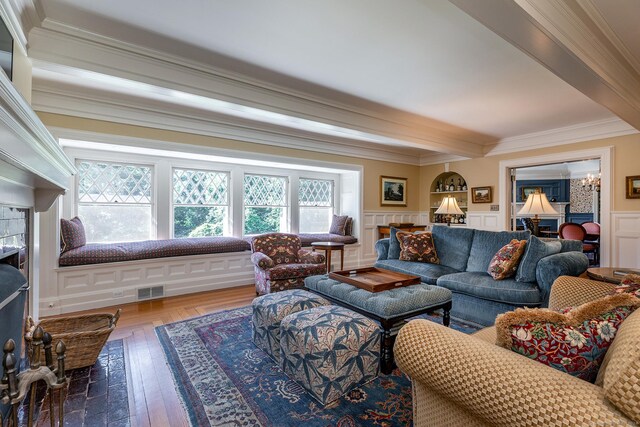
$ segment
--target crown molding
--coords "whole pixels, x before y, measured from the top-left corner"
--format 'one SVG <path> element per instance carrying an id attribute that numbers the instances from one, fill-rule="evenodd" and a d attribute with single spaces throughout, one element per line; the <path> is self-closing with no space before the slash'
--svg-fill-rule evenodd
<path id="1" fill-rule="evenodd" d="M 29 39 L 30 44 L 29 55 L 43 66 L 53 64 L 112 76 L 254 108 L 395 139 L 409 147 L 470 157 L 481 156 L 485 144 L 494 142 L 495 138 L 343 94 L 337 94 L 329 89 L 316 87 L 314 91 L 337 96 L 338 101 L 312 93 L 291 89 L 175 56 L 112 39 L 60 24 L 47 18 L 43 22 L 43 27 L 32 29 Z"/>
<path id="2" fill-rule="evenodd" d="M 443 154 L 426 154 L 421 156 L 420 155 L 420 160 L 419 165 L 421 166 L 441 164 L 451 162 L 466 160 L 470 159 L 467 157 Z"/>
<path id="3" fill-rule="evenodd" d="M 488 149 L 485 156 L 491 156 L 509 153 L 543 148 L 552 147 L 560 145 L 614 137 L 639 133 L 639 131 L 620 119 L 616 118 L 612 118 L 560 128 L 513 137 L 502 139 L 494 146 Z"/>
<path id="4" fill-rule="evenodd" d="M 33 108 L 38 111 L 119 123 L 248 142 L 312 152 L 337 154 L 352 157 L 414 165 L 419 165 L 419 159 L 414 150 L 403 149 L 399 147 L 393 148 L 386 146 L 313 133 L 214 113 L 189 107 L 136 97 L 128 97 L 106 94 L 84 88 L 49 85 L 34 78 L 32 97 Z"/>
<path id="5" fill-rule="evenodd" d="M 27 18 L 23 21 L 21 10 L 27 10 L 30 8 L 35 8 L 31 0 L 0 0 L 0 16 L 7 26 L 15 41 L 23 52 L 27 52 L 28 43 L 27 34 L 32 26 L 26 26 L 30 22 L 29 17 L 29 13 L 26 14 Z"/>

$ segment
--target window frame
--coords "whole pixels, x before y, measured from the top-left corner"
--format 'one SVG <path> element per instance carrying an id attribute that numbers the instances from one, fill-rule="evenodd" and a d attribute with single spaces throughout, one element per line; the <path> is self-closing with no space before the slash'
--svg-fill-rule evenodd
<path id="1" fill-rule="evenodd" d="M 322 177 L 316 177 L 305 175 L 298 176 L 297 206 L 298 214 L 298 218 L 297 222 L 298 232 L 303 233 L 300 229 L 300 225 L 301 209 L 311 207 L 315 207 L 326 208 L 330 209 L 332 216 L 336 213 L 337 196 L 336 193 L 336 181 L 334 178 Z M 300 185 L 303 180 L 327 181 L 331 182 L 331 206 L 304 206 L 300 204 L 300 200 L 299 191 Z M 327 233 L 329 232 L 329 228 L 327 228 Z M 329 222 L 329 227 L 331 225 Z"/>
<path id="2" fill-rule="evenodd" d="M 242 233 L 242 237 L 247 237 L 257 235 L 255 234 L 245 234 L 246 208 L 248 207 L 261 208 L 259 207 L 284 208 L 284 219 L 286 226 L 284 230 L 275 231 L 275 232 L 286 233 L 291 232 L 291 179 L 290 175 L 256 172 L 243 172 L 242 177 L 242 193 L 241 197 L 242 203 L 241 207 L 242 217 L 242 222 L 241 227 Z M 281 206 L 279 205 L 245 205 L 245 177 L 248 176 L 256 176 L 277 178 L 281 178 L 285 180 L 285 193 L 284 198 L 286 204 Z"/>

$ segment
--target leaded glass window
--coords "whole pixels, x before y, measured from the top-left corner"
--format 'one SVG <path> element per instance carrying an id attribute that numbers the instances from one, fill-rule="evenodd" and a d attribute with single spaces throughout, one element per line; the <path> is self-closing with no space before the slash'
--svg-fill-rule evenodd
<path id="1" fill-rule="evenodd" d="M 298 196 L 299 208 L 299 231 L 302 233 L 327 233 L 330 227 L 331 222 L 334 209 L 334 182 L 331 180 L 301 178 L 299 181 L 299 192 Z"/>
<path id="2" fill-rule="evenodd" d="M 244 235 L 250 235 L 283 231 L 287 231 L 287 215 L 288 211 L 287 196 L 287 189 L 288 181 L 285 177 L 262 175 L 257 175 L 245 174 L 244 179 Z"/>

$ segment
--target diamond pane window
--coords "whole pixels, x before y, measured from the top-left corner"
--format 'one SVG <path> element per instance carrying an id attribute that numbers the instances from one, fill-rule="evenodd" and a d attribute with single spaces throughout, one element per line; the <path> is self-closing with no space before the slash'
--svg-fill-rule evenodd
<path id="1" fill-rule="evenodd" d="M 229 190 L 229 174 L 225 172 L 206 171 L 189 169 L 173 169 L 173 202 L 174 218 L 173 229 L 175 238 L 190 237 L 196 237 L 219 236 L 228 234 Z"/>
<path id="2" fill-rule="evenodd" d="M 78 170 L 77 179 L 77 213 L 81 218 L 85 227 L 87 242 L 94 243 L 101 243 L 146 240 L 154 238 L 153 218 L 152 167 L 123 163 L 83 160 L 77 160 L 76 165 Z"/>
<path id="3" fill-rule="evenodd" d="M 287 179 L 283 177 L 256 175 L 245 175 L 244 180 L 244 235 L 251 235 L 272 232 L 287 231 Z"/>
<path id="4" fill-rule="evenodd" d="M 332 180 L 310 179 L 301 178 L 299 182 L 299 231 L 302 233 L 327 233 L 329 230 L 333 213 L 333 190 L 334 186 Z"/>

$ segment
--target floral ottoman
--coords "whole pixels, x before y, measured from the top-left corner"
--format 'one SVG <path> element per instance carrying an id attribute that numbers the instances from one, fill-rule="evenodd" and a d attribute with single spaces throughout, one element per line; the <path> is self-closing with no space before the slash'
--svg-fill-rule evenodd
<path id="1" fill-rule="evenodd" d="M 376 322 L 348 309 L 337 306 L 323 306 L 291 314 L 284 318 L 280 325 L 280 342 L 281 352 L 280 366 L 289 377 L 300 384 L 321 404 L 325 405 L 339 398 L 355 386 L 371 381 L 377 377 L 379 368 L 380 344 L 380 328 Z"/>
<path id="2" fill-rule="evenodd" d="M 280 321 L 289 314 L 316 307 L 331 304 L 327 300 L 316 294 L 303 290 L 298 289 L 285 291 L 269 294 L 255 298 L 252 303 L 252 340 L 257 347 L 263 350 L 268 354 L 278 363 L 280 359 Z"/>

